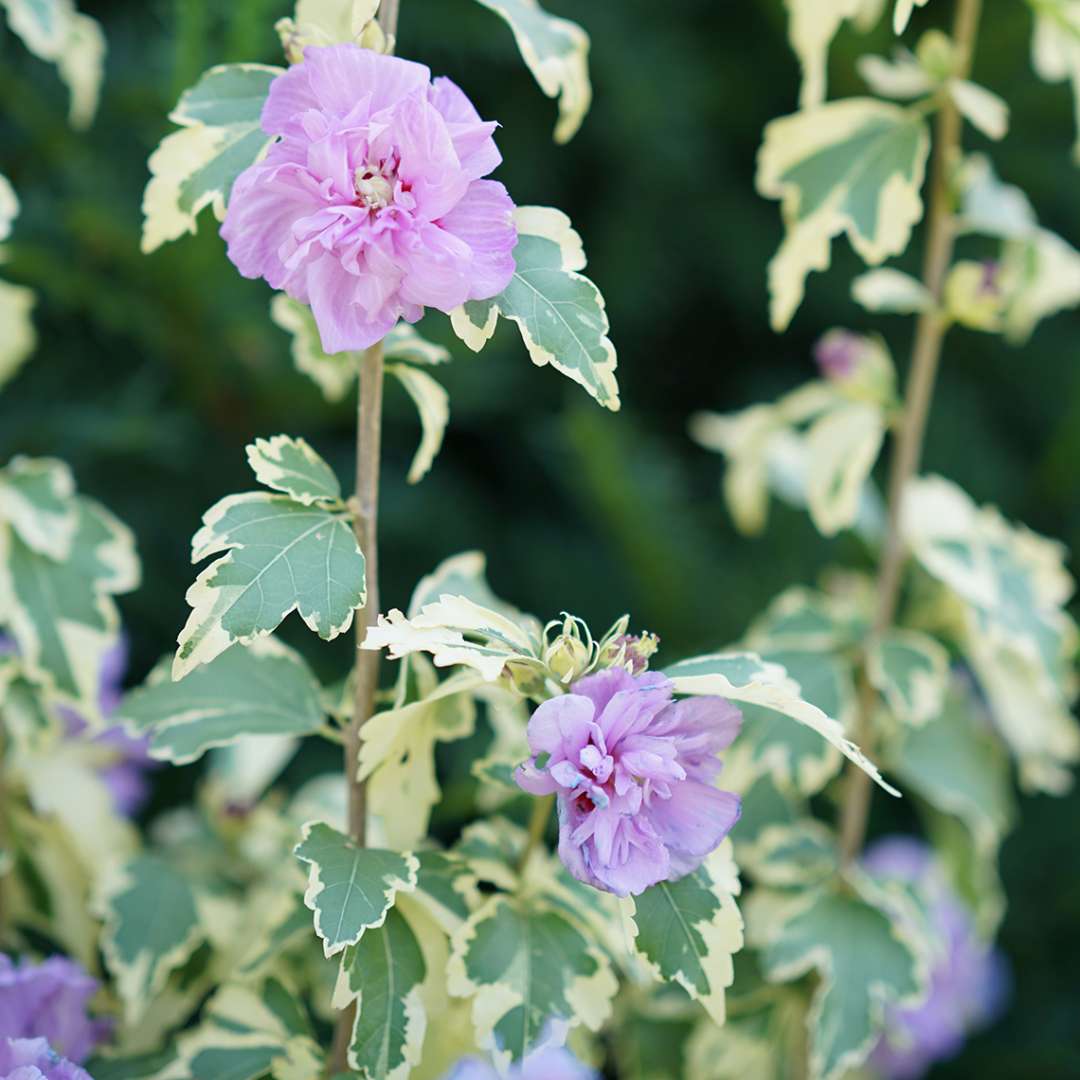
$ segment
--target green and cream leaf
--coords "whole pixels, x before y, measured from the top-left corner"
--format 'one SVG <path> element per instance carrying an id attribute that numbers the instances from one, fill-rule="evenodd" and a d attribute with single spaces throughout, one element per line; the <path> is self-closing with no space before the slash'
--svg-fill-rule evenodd
<path id="1" fill-rule="evenodd" d="M 533 362 L 539 366 L 549 364 L 580 385 L 602 405 L 614 411 L 620 407 L 618 387 L 614 372 L 617 364 L 616 350 L 608 337 L 609 325 L 604 299 L 594 283 L 579 272 L 587 265 L 581 240 L 562 211 L 539 207 L 519 207 L 514 214 L 519 236 L 514 253 L 516 271 L 505 291 L 489 301 L 471 301 L 452 312 L 452 328 L 471 350 L 478 352 L 494 333 L 499 314 L 516 323 Z"/>
<path id="2" fill-rule="evenodd" d="M 304 897 L 305 904 L 314 914 L 315 931 L 322 941 L 326 956 L 330 957 L 359 942 L 367 930 L 382 926 L 399 892 L 411 892 L 416 888 L 418 860 L 411 854 L 357 846 L 351 839 L 324 823 L 312 822 L 304 826 L 301 841 L 295 849 L 296 857 L 309 866 L 309 884 Z"/>
<path id="3" fill-rule="evenodd" d="M 472 998 L 472 1015 L 478 1042 L 504 1064 L 522 1060 L 552 1022 L 597 1030 L 609 1016 L 617 984 L 606 957 L 573 923 L 539 899 L 496 895 L 475 912 L 454 935 L 447 973 L 449 992 L 455 997 Z"/>
<path id="4" fill-rule="evenodd" d="M 485 7 L 502 17 L 510 26 L 522 56 L 546 96 L 559 99 L 559 120 L 555 130 L 555 142 L 566 143 L 577 133 L 591 104 L 592 92 L 588 69 L 589 37 L 579 25 L 566 19 L 553 16 L 544 11 L 535 0 L 477 0 Z"/>
<path id="5" fill-rule="evenodd" d="M 845 232 L 859 255 L 871 265 L 903 252 L 924 209 L 920 195 L 929 148 L 929 135 L 925 122 L 918 114 L 869 98 L 853 98 L 812 108 L 769 123 L 758 159 L 757 187 L 762 196 L 780 200 L 787 235 L 769 267 L 772 325 L 778 332 L 786 328 L 802 300 L 808 273 L 829 267 L 832 239 Z"/>
<path id="6" fill-rule="evenodd" d="M 390 909 L 382 926 L 367 931 L 358 944 L 348 947 L 343 954 L 334 1000 L 335 1008 L 344 1009 L 355 1001 L 356 1009 L 348 1051 L 348 1064 L 365 1080 L 405 1080 L 419 1061 L 427 1020 L 420 990 L 427 973 L 421 948 L 407 920 L 395 909 Z"/>
<path id="7" fill-rule="evenodd" d="M 288 614 L 296 609 L 307 626 L 325 640 L 332 640 L 350 627 L 355 611 L 366 603 L 364 557 L 357 544 L 349 516 L 317 505 L 306 506 L 282 495 L 254 492 L 226 497 L 208 511 L 192 543 L 193 563 L 217 554 L 226 553 L 201 572 L 185 597 L 193 610 L 180 636 L 172 675 L 179 679 L 201 664 L 206 664 L 234 643 L 248 644 L 273 632 Z"/>
<path id="8" fill-rule="evenodd" d="M 149 254 L 164 243 L 196 231 L 198 214 L 209 205 L 219 220 L 223 219 L 231 188 L 238 175 L 261 155 L 270 140 L 260 128 L 261 112 L 272 82 L 283 69 L 259 64 L 225 64 L 207 70 L 196 85 L 184 92 L 169 118 L 182 129 L 166 136 L 148 160 L 151 177 L 143 197 L 142 251 Z"/>
<path id="9" fill-rule="evenodd" d="M 342 501 L 340 485 L 332 469 L 302 438 L 279 435 L 268 439 L 258 439 L 246 448 L 248 462 L 259 482 L 265 486 L 284 494 L 305 506 L 317 505 L 329 508 L 340 508 Z"/>
<path id="10" fill-rule="evenodd" d="M 301 736 L 318 731 L 325 722 L 319 686 L 302 656 L 271 638 L 265 638 L 246 648 L 236 644 L 177 683 L 170 680 L 165 664 L 159 667 L 144 686 L 131 692 L 123 699 L 116 719 L 149 736 L 151 756 L 182 765 L 198 759 L 210 748 L 227 746 L 247 737 Z"/>
<path id="11" fill-rule="evenodd" d="M 729 840 L 724 841 L 701 867 L 678 880 L 661 882 L 625 902 L 635 949 L 658 978 L 679 984 L 694 1000 L 699 1002 L 716 1024 L 725 1023 L 724 991 L 734 980 L 733 956 L 743 946 L 743 922 L 734 898 L 741 890 Z"/>
<path id="12" fill-rule="evenodd" d="M 935 718 L 942 710 L 949 677 L 949 655 L 945 647 L 929 636 L 917 631 L 894 629 L 872 645 L 867 656 L 867 673 L 872 683 L 882 694 L 896 717 L 915 726 L 920 726 Z"/>
<path id="13" fill-rule="evenodd" d="M 866 310 L 875 313 L 914 314 L 933 309 L 933 297 L 922 283 L 909 275 L 891 268 L 882 268 L 865 272 L 852 282 L 852 298 Z"/>
<path id="14" fill-rule="evenodd" d="M 1080 4 L 1075 0 L 1031 0 L 1035 21 L 1031 52 L 1033 65 L 1037 75 L 1048 83 L 1071 82 L 1078 129 L 1080 131 Z M 1074 146 L 1074 159 L 1080 164 L 1080 136 Z"/>
<path id="15" fill-rule="evenodd" d="M 16 457 L 0 471 L 0 522 L 6 522 L 31 551 L 59 562 L 69 557 L 79 522 L 78 508 L 74 499 L 75 487 L 71 472 L 65 463 L 57 459 Z"/>
<path id="16" fill-rule="evenodd" d="M 415 405 L 420 419 L 422 433 L 421 440 L 407 475 L 407 481 L 411 484 L 418 483 L 429 471 L 441 448 L 450 413 L 449 406 L 449 396 L 441 384 L 425 371 L 406 363 L 390 363 L 385 370 L 397 378 Z"/>
<path id="17" fill-rule="evenodd" d="M 718 695 L 740 703 L 758 705 L 783 715 L 813 730 L 871 777 L 885 790 L 894 795 L 899 794 L 884 781 L 875 765 L 845 736 L 841 723 L 804 698 L 799 685 L 780 664 L 767 662 L 753 652 L 725 652 L 683 660 L 664 671 L 673 682 L 676 693 L 691 695 Z"/>
<path id="18" fill-rule="evenodd" d="M 107 966 L 115 981 L 129 1025 L 136 1023 L 165 983 L 169 973 L 185 963 L 203 939 L 195 895 L 188 881 L 163 859 L 155 855 L 143 854 L 118 867 L 104 880 L 95 904 L 99 916 L 104 919 L 102 946 Z"/>

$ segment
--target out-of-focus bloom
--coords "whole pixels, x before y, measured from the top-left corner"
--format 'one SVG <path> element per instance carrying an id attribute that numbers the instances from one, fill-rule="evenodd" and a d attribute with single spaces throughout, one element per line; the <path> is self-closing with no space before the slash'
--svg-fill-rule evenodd
<path id="1" fill-rule="evenodd" d="M 503 291 L 513 275 L 516 238 L 512 201 L 502 183 L 484 179 L 502 160 L 492 137 L 497 124 L 482 121 L 466 95 L 449 79 L 431 79 L 428 67 L 349 44 L 306 48 L 303 60 L 274 80 L 262 113 L 263 131 L 279 138 L 263 159 L 242 172 L 234 184 L 222 232 L 230 258 L 245 277 L 260 278 L 312 308 L 326 352 L 365 349 L 383 338 L 401 318 L 416 322 L 427 305 L 447 313 L 468 300 L 488 299 Z"/>
<path id="2" fill-rule="evenodd" d="M 856 399 L 876 401 L 880 404 L 890 404 L 895 395 L 896 378 L 894 365 L 887 349 L 879 338 L 861 335 L 846 329 L 835 328 L 829 331 L 818 340 L 813 351 L 814 359 L 822 375 L 846 395 Z"/>
<path id="3" fill-rule="evenodd" d="M 149 756 L 149 736 L 132 736 L 121 725 L 107 729 L 92 739 L 94 743 L 107 748 L 111 753 L 97 771 L 109 790 L 117 812 L 126 816 L 133 816 L 142 808 L 149 794 L 149 786 L 145 773 L 157 765 Z M 102 715 L 107 717 L 115 711 L 121 699 L 123 678 L 127 663 L 127 645 L 122 639 L 104 658 L 101 674 L 99 705 Z M 62 709 L 69 735 L 80 736 L 87 727 L 86 721 L 73 710 Z"/>
<path id="4" fill-rule="evenodd" d="M 918 1080 L 935 1062 L 952 1057 L 961 1049 L 969 1033 L 992 1022 L 1001 1012 L 1008 996 L 1009 978 L 1003 957 L 977 935 L 970 912 L 951 889 L 929 846 L 912 838 L 897 836 L 880 840 L 867 850 L 862 865 L 877 877 L 901 881 L 913 887 L 924 903 L 941 945 L 931 965 L 928 997 L 918 1005 L 906 1008 L 892 1007 L 887 1010 L 885 1033 L 870 1058 L 874 1069 L 891 1080 Z"/>
<path id="5" fill-rule="evenodd" d="M 0 1038 L 0 1080 L 92 1080 L 88 1073 L 78 1065 L 54 1052 L 45 1038 L 24 1039 Z"/>
<path id="6" fill-rule="evenodd" d="M 569 1050 L 559 1047 L 550 1047 L 534 1051 L 525 1057 L 520 1064 L 510 1069 L 504 1077 L 489 1063 L 479 1058 L 470 1057 L 462 1059 L 445 1075 L 444 1080 L 599 1080 L 599 1074 L 579 1061 Z"/>
<path id="7" fill-rule="evenodd" d="M 813 352 L 814 359 L 823 375 L 827 378 L 838 381 L 851 377 L 855 372 L 863 348 L 864 337 L 844 329 L 833 329 L 828 332 L 815 344 Z"/>
<path id="8" fill-rule="evenodd" d="M 37 965 L 25 960 L 15 963 L 6 954 L 0 954 L 0 1036 L 12 1040 L 38 1040 L 75 1062 L 83 1062 L 98 1044 L 110 1036 L 111 1022 L 106 1019 L 92 1019 L 87 1014 L 87 1005 L 100 985 L 76 963 L 64 957 L 55 956 Z"/>
<path id="9" fill-rule="evenodd" d="M 740 814 L 740 798 L 713 786 L 722 766 L 717 756 L 737 735 L 742 717 L 737 709 L 723 698 L 702 697 L 673 702 L 671 681 L 654 672 L 635 676 L 622 668 L 612 668 L 576 682 L 569 693 L 542 703 L 529 720 L 528 737 L 533 757 L 514 774 L 519 787 L 535 795 L 557 794 L 560 826 L 559 855 L 571 873 L 581 881 L 621 896 L 637 894 L 661 880 L 674 880 L 694 870 L 728 833 Z"/>

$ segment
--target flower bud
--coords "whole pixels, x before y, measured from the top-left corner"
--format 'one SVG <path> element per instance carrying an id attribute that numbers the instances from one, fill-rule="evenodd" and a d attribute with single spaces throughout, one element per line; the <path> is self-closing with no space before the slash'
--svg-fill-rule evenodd
<path id="1" fill-rule="evenodd" d="M 642 674 L 648 667 L 650 658 L 658 650 L 659 640 L 657 635 L 646 632 L 640 635 L 621 635 L 610 642 L 600 656 L 600 667 L 623 667 L 634 675 Z"/>
<path id="2" fill-rule="evenodd" d="M 816 344 L 813 351 L 814 358 L 823 376 L 846 395 L 859 400 L 869 400 L 882 404 L 890 404 L 895 396 L 895 369 L 887 349 L 879 339 L 858 334 L 847 329 L 837 328 L 826 333 Z"/>
<path id="3" fill-rule="evenodd" d="M 960 324 L 972 329 L 994 332 L 1001 329 L 1007 297 L 1000 263 L 992 260 L 981 262 L 962 260 L 954 265 L 946 280 L 944 291 L 945 307 L 950 317 Z"/>

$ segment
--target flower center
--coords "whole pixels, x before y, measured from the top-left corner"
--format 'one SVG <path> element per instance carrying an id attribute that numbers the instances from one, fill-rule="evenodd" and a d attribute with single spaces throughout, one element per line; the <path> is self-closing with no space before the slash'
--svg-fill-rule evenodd
<path id="1" fill-rule="evenodd" d="M 357 167 L 354 173 L 354 185 L 356 196 L 356 205 L 365 206 L 373 212 L 377 212 L 389 206 L 393 200 L 396 175 L 396 170 L 392 161 L 372 163 Z"/>

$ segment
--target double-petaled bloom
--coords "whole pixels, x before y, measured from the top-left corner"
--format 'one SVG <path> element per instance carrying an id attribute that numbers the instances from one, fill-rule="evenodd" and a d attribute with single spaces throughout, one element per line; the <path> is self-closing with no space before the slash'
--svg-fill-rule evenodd
<path id="1" fill-rule="evenodd" d="M 311 306 L 326 352 L 365 349 L 383 338 L 401 318 L 414 323 L 428 306 L 449 312 L 469 300 L 489 299 L 502 291 L 513 276 L 516 239 L 512 202 L 503 184 L 485 178 L 502 161 L 492 136 L 497 124 L 483 121 L 465 94 L 450 79 L 431 79 L 428 67 L 347 44 L 306 48 L 303 60 L 273 81 L 261 117 L 263 131 L 277 139 L 263 159 L 240 174 L 233 187 L 222 232 L 231 259 L 245 277 L 265 278 L 270 285 Z"/>
<path id="2" fill-rule="evenodd" d="M 741 813 L 739 797 L 714 786 L 722 765 L 717 755 L 733 741 L 742 720 L 739 711 L 725 699 L 704 696 L 674 702 L 672 682 L 657 673 L 632 674 L 622 668 L 612 668 L 578 681 L 568 693 L 541 704 L 530 719 L 527 738 L 534 756 L 515 772 L 518 785 L 534 795 L 557 794 L 560 826 L 559 856 L 577 879 L 620 896 L 634 895 L 663 880 L 674 880 L 696 869 L 729 832 Z"/>

